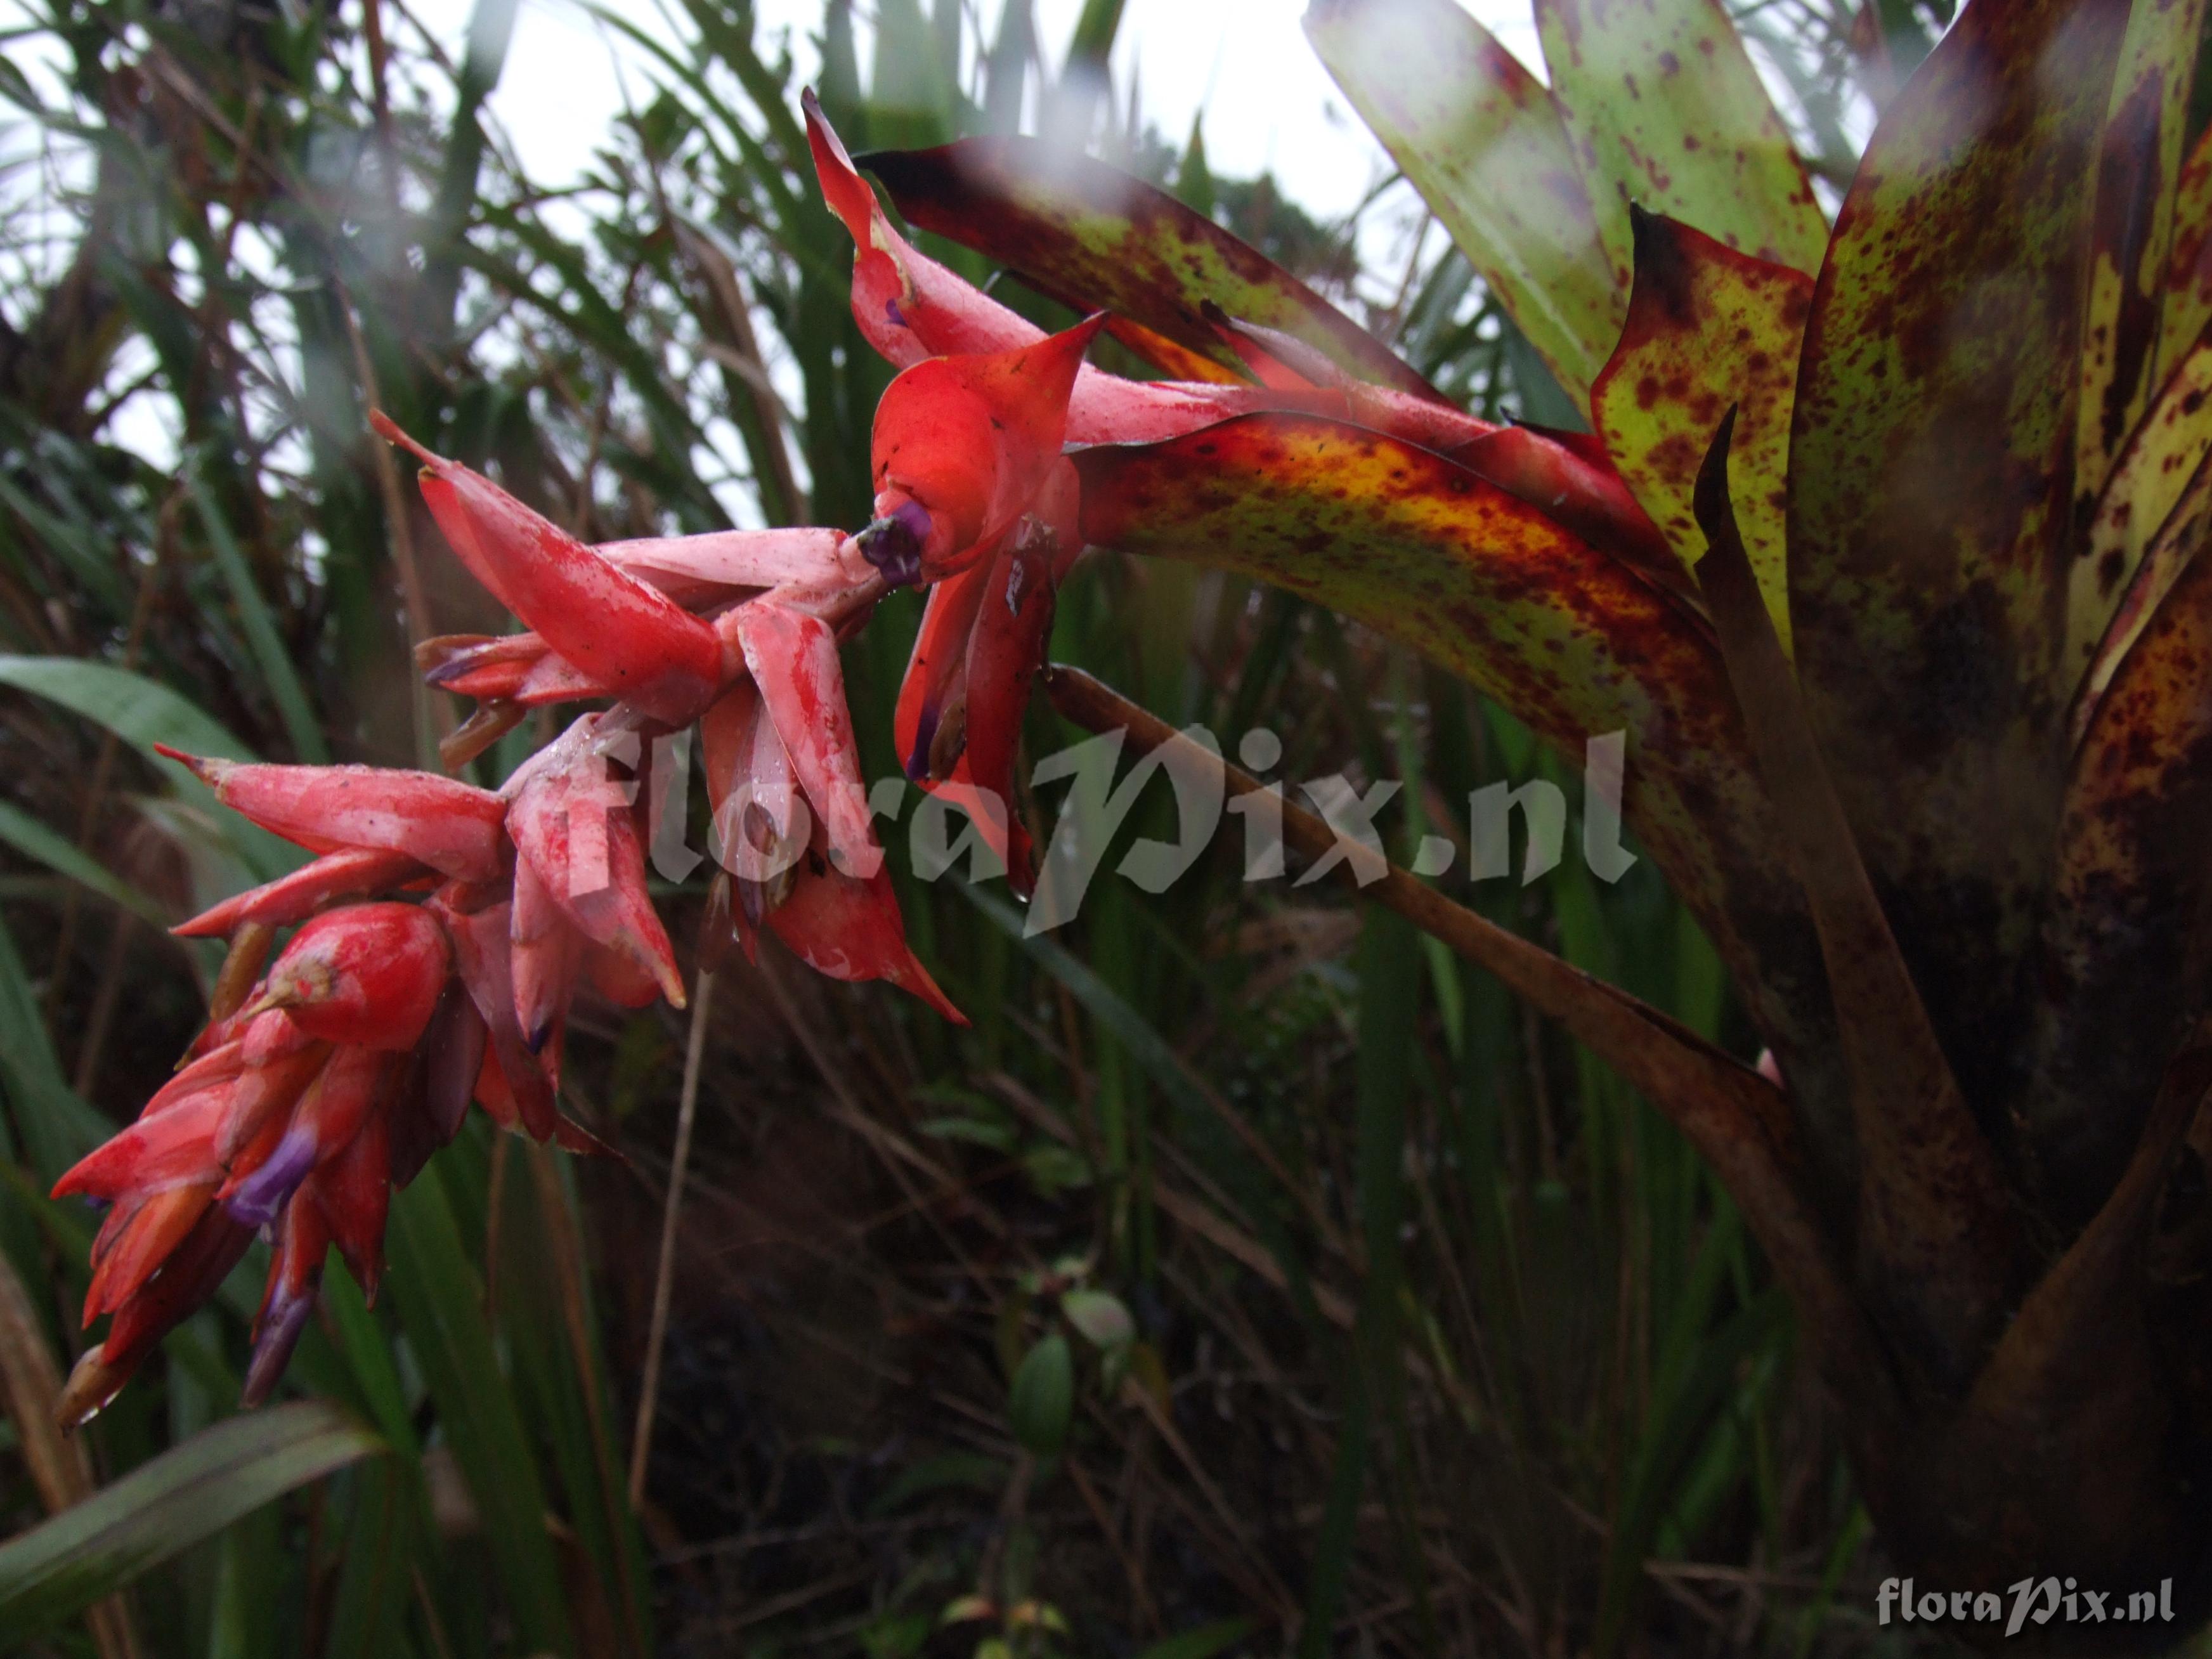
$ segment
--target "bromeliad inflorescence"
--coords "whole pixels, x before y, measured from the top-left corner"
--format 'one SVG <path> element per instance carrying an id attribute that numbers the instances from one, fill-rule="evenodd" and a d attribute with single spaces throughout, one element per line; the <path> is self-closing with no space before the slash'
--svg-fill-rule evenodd
<path id="1" fill-rule="evenodd" d="M 721 858 L 702 950 L 755 949 L 761 928 L 830 977 L 888 981 L 963 1020 L 908 947 L 862 781 L 837 650 L 896 586 L 930 590 L 893 726 L 908 777 L 962 806 L 1026 894 L 1033 853 L 1012 799 L 1018 729 L 1063 580 L 1085 544 L 1083 488 L 1069 447 L 1162 442 L 1267 410 L 1358 422 L 1441 452 L 1646 558 L 1658 535 L 1613 471 L 1553 435 L 1477 421 L 1420 391 L 1355 379 L 1283 335 L 1216 318 L 1250 381 L 1139 381 L 1103 373 L 1084 361 L 1104 315 L 1050 336 L 914 250 L 890 225 L 810 95 L 808 128 L 825 197 L 856 238 L 853 309 L 865 335 L 899 370 L 878 407 L 871 454 L 877 516 L 854 535 L 818 528 L 721 532 L 586 546 L 476 471 L 435 454 L 377 414 L 376 430 L 422 461 L 421 492 L 455 556 L 527 631 L 426 641 L 416 653 L 429 684 L 477 701 L 478 712 L 441 745 L 447 766 L 466 764 L 536 708 L 601 700 L 492 793 L 442 776 L 356 767 L 277 767 L 184 757 L 227 805 L 318 855 L 301 870 L 220 905 L 177 931 L 234 941 L 227 987 L 185 1064 L 131 1127 L 68 1173 L 56 1190 L 107 1204 L 85 1318 L 115 1317 L 70 1378 L 61 1414 L 80 1422 L 110 1400 L 164 1334 L 210 1296 L 260 1232 L 275 1248 L 246 1397 L 273 1389 L 311 1312 L 329 1247 L 373 1296 L 389 1194 L 456 1133 L 472 1100 L 501 1126 L 585 1152 L 599 1143 L 556 1108 L 568 1009 L 580 985 L 627 1007 L 684 1000 L 683 976 L 647 889 L 640 770 L 651 738 L 698 724 Z M 297 929 L 258 978 L 258 962 L 283 928 Z"/>

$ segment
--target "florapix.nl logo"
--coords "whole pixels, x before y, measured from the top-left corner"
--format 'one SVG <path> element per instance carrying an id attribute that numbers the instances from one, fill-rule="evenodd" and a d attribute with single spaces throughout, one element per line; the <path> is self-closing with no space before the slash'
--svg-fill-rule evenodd
<path id="1" fill-rule="evenodd" d="M 1152 895 L 1161 894 L 1198 862 L 1231 818 L 1240 823 L 1243 880 L 1307 886 L 1340 873 L 1364 887 L 1389 873 L 1384 822 L 1404 793 L 1397 779 L 1360 783 L 1340 771 L 1291 784 L 1263 777 L 1280 763 L 1284 744 L 1272 731 L 1247 731 L 1235 747 L 1243 774 L 1235 787 L 1218 738 L 1195 725 L 1124 763 L 1127 733 L 1114 729 L 1037 759 L 1030 771 L 1034 789 L 1065 785 L 1024 927 L 1034 937 L 1072 921 L 1149 789 L 1164 779 L 1175 804 L 1175 835 L 1128 839 L 1113 872 Z M 650 862 L 662 878 L 681 883 L 710 859 L 740 880 L 768 885 L 809 849 L 810 801 L 793 787 L 744 781 L 713 807 L 702 849 L 695 845 L 689 802 L 694 747 L 688 730 L 644 741 L 628 731 L 614 733 L 594 750 L 603 769 L 600 787 L 572 792 L 569 812 L 629 811 L 644 793 Z M 1410 871 L 1422 878 L 1535 882 L 1566 859 L 1571 803 L 1559 782 L 1540 778 L 1486 783 L 1468 795 L 1462 836 L 1424 832 L 1410 848 Z M 875 781 L 858 804 L 878 824 L 903 825 L 913 872 L 927 883 L 957 871 L 974 882 L 1005 875 L 1008 803 L 971 785 L 923 789 L 896 775 Z M 1621 840 L 1627 755 L 1623 731 L 1586 740 L 1579 795 L 1578 852 L 1595 878 L 1611 884 L 1638 861 Z M 1326 825 L 1328 844 L 1292 876 L 1285 817 L 1296 805 Z M 571 880 L 580 894 L 607 880 L 602 860 L 571 859 Z M 759 811 L 787 828 L 774 839 L 742 834 L 747 814 Z M 872 878 L 884 854 L 874 848 L 866 867 L 849 867 L 843 854 L 830 854 L 848 875 Z M 587 851 L 600 824 L 578 826 Z"/>
<path id="2" fill-rule="evenodd" d="M 2162 1578 L 2155 1588 L 2123 1591 L 2088 1589 L 2073 1577 L 2048 1577 L 2018 1580 L 2002 1592 L 1920 1589 L 1912 1578 L 1885 1578 L 1876 1592 L 1877 1623 L 1910 1622 L 2002 1625 L 2004 1638 L 2018 1637 L 2030 1624 L 2040 1626 L 2057 1621 L 2069 1625 L 2172 1623 L 2174 1619 L 2172 1578 Z"/>

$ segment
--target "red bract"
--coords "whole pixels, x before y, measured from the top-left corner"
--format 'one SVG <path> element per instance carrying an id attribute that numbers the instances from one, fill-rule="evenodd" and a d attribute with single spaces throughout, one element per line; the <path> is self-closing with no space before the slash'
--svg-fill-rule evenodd
<path id="1" fill-rule="evenodd" d="M 249 1011 L 285 1009 L 294 1026 L 314 1039 L 393 1050 L 411 1049 L 427 1024 L 448 972 L 449 957 L 444 933 L 427 913 L 410 904 L 389 902 L 356 906 L 317 916 L 301 927 L 271 969 L 263 993 Z"/>
<path id="2" fill-rule="evenodd" d="M 57 1417 L 66 1425 L 82 1425 L 113 1399 L 161 1337 L 209 1299 L 244 1255 L 253 1237 L 253 1230 L 236 1223 L 217 1206 L 203 1209 L 189 1231 L 166 1254 L 160 1268 L 118 1307 L 105 1340 L 87 1349 L 78 1360 L 56 1406 Z M 136 1217 L 119 1208 L 93 1247 L 95 1265 L 117 1238 L 109 1230 Z"/>
<path id="3" fill-rule="evenodd" d="M 862 789 L 832 634 L 820 619 L 763 600 L 750 605 L 740 634 L 757 681 L 732 688 L 702 721 L 706 767 L 720 854 L 737 901 L 729 918 L 750 957 L 757 951 L 755 931 L 764 925 L 811 966 L 831 977 L 850 981 L 882 979 L 920 996 L 951 1020 L 967 1023 L 912 954 Z"/>
<path id="4" fill-rule="evenodd" d="M 115 1315 L 107 1340 L 82 1358 L 60 1404 L 64 1422 L 82 1422 L 112 1398 L 158 1338 L 211 1292 L 257 1228 L 273 1225 L 281 1242 L 246 1393 L 250 1403 L 267 1395 L 299 1336 L 332 1224 L 356 1241 L 380 1232 L 388 1194 L 389 1117 L 410 1103 L 393 1097 L 392 1082 L 409 1065 L 400 1050 L 421 1039 L 447 968 L 447 945 L 435 919 L 413 906 L 381 903 L 328 912 L 302 929 L 253 997 L 241 1033 L 191 1062 L 150 1100 L 138 1121 L 80 1162 L 56 1184 L 56 1196 L 86 1195 L 113 1206 L 96 1243 L 85 1322 Z M 365 1041 L 325 1041 L 318 1024 Z"/>
<path id="5" fill-rule="evenodd" d="M 969 568 L 933 589 L 895 712 L 894 732 L 908 777 L 963 805 L 1005 865 L 1017 890 L 1026 895 L 1030 884 L 1027 836 L 1012 809 L 1012 782 L 1020 726 L 1034 675 L 1043 659 L 1059 584 L 1082 544 L 1076 520 L 1080 498 L 1073 471 L 1063 461 L 1034 505 L 990 561 Z"/>
<path id="6" fill-rule="evenodd" d="M 458 1131 L 471 1097 L 498 1122 L 577 1150 L 605 1150 L 555 1109 L 555 1085 L 568 1002 L 580 976 L 629 1004 L 683 993 L 665 936 L 647 899 L 634 809 L 594 749 L 595 715 L 517 774 L 503 797 L 434 776 L 356 769 L 194 763 L 228 800 L 324 855 L 303 869 L 217 907 L 178 930 L 193 937 L 298 923 L 259 981 L 206 1029 L 185 1066 L 147 1103 L 139 1120 L 67 1171 L 54 1190 L 112 1206 L 95 1245 L 86 1321 L 114 1315 L 107 1339 L 82 1359 L 60 1405 L 64 1421 L 80 1423 L 111 1399 L 161 1335 L 207 1297 L 259 1229 L 276 1247 L 245 1392 L 250 1404 L 272 1390 L 312 1310 L 327 1247 L 335 1244 L 367 1293 L 375 1293 L 389 1195 Z M 419 904 L 388 901 L 315 908 L 364 890 L 429 884 L 441 869 L 455 873 Z"/>
<path id="7" fill-rule="evenodd" d="M 1041 337 L 1041 331 L 941 265 L 916 252 L 889 222 L 810 90 L 801 98 L 811 146 L 825 200 L 849 231 L 857 247 L 852 286 L 852 310 L 865 337 L 886 359 L 902 368 L 947 352 L 988 352 L 1018 348 Z"/>
<path id="8" fill-rule="evenodd" d="M 776 588 L 835 589 L 867 581 L 871 569 L 855 541 L 836 530 L 801 528 L 752 532 L 715 532 L 687 538 L 644 538 L 596 545 L 588 550 L 689 610 L 708 610 Z M 458 635 L 433 638 L 416 647 L 416 663 L 432 686 L 478 700 L 529 707 L 617 695 L 617 689 L 595 679 L 563 657 L 547 638 L 533 630 L 507 635 Z M 726 648 L 721 669 L 726 678 L 731 667 Z"/>
<path id="9" fill-rule="evenodd" d="M 915 538 L 909 505 L 927 515 L 912 566 L 921 580 L 940 580 L 988 556 L 1036 500 L 1060 460 L 1071 393 L 1086 349 L 1105 319 L 1096 315 L 1071 330 L 1006 352 L 930 360 L 902 371 L 886 390 L 875 415 L 872 453 L 878 518 L 898 527 L 881 532 L 867 550 L 880 568 L 908 568 L 904 545 Z"/>
<path id="10" fill-rule="evenodd" d="M 830 865 L 818 843 L 801 860 L 790 897 L 768 915 L 767 923 L 783 943 L 811 967 L 830 977 L 847 981 L 884 980 L 919 996 L 948 1020 L 965 1027 L 969 1022 L 943 993 L 909 949 L 888 871 L 879 869 L 866 880 L 848 875 Z"/>
<path id="11" fill-rule="evenodd" d="M 763 599 L 738 611 L 736 631 L 766 712 L 789 757 L 790 769 L 826 832 L 828 846 L 846 869 L 871 877 L 882 862 L 882 851 L 875 839 L 834 632 L 817 617 Z"/>
<path id="12" fill-rule="evenodd" d="M 1034 675 L 1042 664 L 1054 614 L 1060 541 L 1042 520 L 1031 520 L 1000 550 L 993 562 L 967 648 L 964 755 L 969 772 L 979 786 L 1009 799 L 1020 726 Z"/>
<path id="13" fill-rule="evenodd" d="M 510 780 L 507 827 L 519 854 L 514 921 L 519 945 L 527 933 L 528 973 L 517 960 L 517 1008 L 534 1048 L 541 1051 L 562 1009 L 575 972 L 594 972 L 594 946 L 611 958 L 600 971 L 617 985 L 632 986 L 639 976 L 681 1008 L 685 995 L 671 945 L 647 896 L 643 847 L 632 798 L 636 787 L 615 780 L 600 743 L 601 717 L 587 714 Z"/>
<path id="14" fill-rule="evenodd" d="M 448 542 L 473 575 L 595 686 L 662 719 L 691 719 L 712 696 L 722 677 L 721 652 L 711 629 L 656 589 L 597 554 L 479 474 L 428 451 L 380 414 L 371 417 L 380 434 L 406 447 L 424 463 L 422 493 Z"/>
<path id="15" fill-rule="evenodd" d="M 223 938 L 250 922 L 279 927 L 301 921 L 334 900 L 397 889 L 433 874 L 428 866 L 408 853 L 371 848 L 346 848 L 324 855 L 289 875 L 224 902 L 172 930 L 182 938 Z"/>
<path id="16" fill-rule="evenodd" d="M 788 896 L 812 830 L 812 815 L 794 779 L 790 757 L 752 681 L 733 686 L 702 719 L 701 732 L 709 799 L 713 805 L 714 851 L 734 886 L 738 913 L 734 917 L 749 957 L 757 956 L 753 932 Z"/>
<path id="17" fill-rule="evenodd" d="M 598 544 L 598 555 L 688 606 L 726 599 L 745 590 L 764 590 L 797 584 L 823 585 L 865 579 L 866 569 L 853 558 L 848 538 L 835 529 L 799 527 L 749 531 L 712 532 L 688 537 L 642 538 Z"/>
<path id="18" fill-rule="evenodd" d="M 1680 571 L 1651 550 L 1665 551 L 1601 447 L 1528 428 L 1501 428 L 1402 386 L 1360 382 L 1312 348 L 1280 331 L 1218 314 L 1212 327 L 1230 343 L 1261 385 L 1133 381 L 1084 365 L 1069 391 L 1065 438 L 1075 447 L 1164 442 L 1241 416 L 1273 411 L 1322 416 L 1375 430 L 1444 455 L 1611 552 L 1680 586 Z M 929 358 L 1013 351 L 1036 343 L 1042 331 L 915 250 L 893 228 L 811 95 L 805 108 L 821 189 L 856 241 L 852 309 L 863 334 L 888 361 L 906 369 Z"/>
<path id="19" fill-rule="evenodd" d="M 458 879 L 483 879 L 500 868 L 501 807 L 495 796 L 456 780 L 424 773 L 358 766 L 278 766 L 202 758 L 157 744 L 159 752 L 191 769 L 225 804 L 264 828 L 321 854 L 349 850 L 399 853 Z"/>

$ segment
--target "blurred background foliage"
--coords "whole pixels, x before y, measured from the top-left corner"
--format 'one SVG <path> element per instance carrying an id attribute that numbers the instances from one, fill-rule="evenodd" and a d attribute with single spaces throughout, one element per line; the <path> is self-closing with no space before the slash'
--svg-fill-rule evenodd
<path id="1" fill-rule="evenodd" d="M 484 112 L 514 21 L 512 0 L 483 0 L 459 62 L 396 0 L 23 0 L 0 67 L 0 1644 L 58 1655 L 1065 1654 L 1833 1652 L 1906 1644 L 1871 1622 L 1878 1560 L 1767 1273 L 1718 1188 L 1643 1100 L 1433 942 L 1325 890 L 1243 884 L 1233 835 L 1164 896 L 1107 879 L 1065 933 L 1025 944 L 1003 886 L 902 882 L 916 948 L 976 1025 L 957 1033 L 889 990 L 830 985 L 776 956 L 722 974 L 701 1034 L 697 1121 L 645 1462 L 631 1462 L 688 1030 L 678 1013 L 584 1010 L 571 1042 L 570 1104 L 629 1158 L 587 1166 L 474 1127 L 395 1206 L 388 1291 L 372 1310 L 335 1263 L 283 1407 L 232 1422 L 258 1261 L 74 1445 L 44 1427 L 54 1380 L 77 1352 L 88 1217 L 41 1196 L 56 1173 L 157 1086 L 199 1021 L 212 963 L 162 929 L 286 856 L 224 817 L 149 743 L 263 758 L 429 763 L 457 711 L 411 673 L 414 640 L 505 623 L 461 575 L 364 416 L 373 404 L 590 538 L 866 516 L 867 427 L 886 374 L 848 319 L 849 244 L 813 194 L 787 41 L 758 30 L 745 0 L 684 0 L 650 30 L 610 6 L 654 69 L 585 179 L 558 192 L 535 185 Z M 1557 420 L 1558 398 L 1442 234 L 1313 220 L 1288 181 L 1213 177 L 1200 131 L 1162 136 L 1107 72 L 1121 6 L 1089 0 L 1072 40 L 1040 40 L 1029 4 L 829 0 L 819 24 L 822 101 L 855 151 L 1016 128 L 1070 134 L 1216 216 L 1316 284 L 1472 407 Z M 1463 833 L 1467 793 L 1491 780 L 1576 779 L 1494 707 L 1329 615 L 1218 574 L 1095 556 L 1064 594 L 1054 647 L 1176 723 L 1282 733 L 1285 776 L 1405 780 L 1392 834 Z M 1717 960 L 1644 862 L 1603 890 L 1574 859 L 1540 880 L 1466 888 L 1480 909 L 1747 1053 Z M 1921 0 L 1753 0 L 1744 12 L 1826 179 L 1846 178 L 1866 111 L 1948 21 Z M 848 670 L 873 775 L 891 773 L 888 714 L 919 609 L 904 595 L 852 647 Z M 698 882 L 664 896 L 682 950 L 704 901 Z M 70 1539 L 27 1528 L 100 1486 Z M 490 781 L 545 731 L 523 729 L 479 766 Z M 1039 702 L 1031 753 L 1072 740 Z M 1164 789 L 1124 834 L 1173 822 Z"/>

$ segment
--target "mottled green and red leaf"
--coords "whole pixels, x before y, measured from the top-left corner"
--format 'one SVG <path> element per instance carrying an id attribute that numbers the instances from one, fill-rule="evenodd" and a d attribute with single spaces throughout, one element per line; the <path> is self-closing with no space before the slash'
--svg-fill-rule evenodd
<path id="1" fill-rule="evenodd" d="M 1984 1101 L 2015 1058 L 2002 1048 L 2016 964 L 2041 905 L 2067 753 L 2063 576 L 2071 522 L 2081 323 L 2096 159 L 2126 15 L 2123 0 L 2011 0 L 1970 6 L 1886 113 L 1847 197 L 1817 286 L 1800 371 L 1790 461 L 1790 575 L 1796 664 L 1818 730 L 1869 862 L 1969 1097 Z"/>
<path id="2" fill-rule="evenodd" d="M 1607 255 L 1567 131 L 1549 91 L 1482 26 L 1450 0 L 1314 0 L 1305 16 L 1305 30 L 1323 64 L 1579 409 L 1618 332 L 1626 302 L 1626 248 L 1618 270 Z"/>
<path id="3" fill-rule="evenodd" d="M 2212 469 L 2200 469 L 2198 483 L 2168 522 L 2179 575 L 2095 705 L 2065 799 L 2051 901 L 2029 975 L 2020 1119 L 2039 1159 L 2033 1172 L 2041 1197 L 2061 1225 L 2078 1224 L 2101 1202 L 2136 1144 L 2169 1053 L 2212 994 L 2212 942 L 2203 910 L 2208 875 L 2203 827 L 2212 820 Z"/>
<path id="4" fill-rule="evenodd" d="M 1085 538 L 1097 544 L 1194 562 L 1263 580 L 1361 621 L 1468 678 L 1575 757 L 1594 735 L 1627 732 L 1626 817 L 1738 974 L 1757 1019 L 1790 1064 L 1793 1085 L 1814 1118 L 1837 1106 L 1832 1037 L 1817 949 L 1710 636 L 1669 595 L 1523 503 L 1441 456 L 1371 431 L 1306 416 L 1259 414 L 1154 445 L 1080 451 Z M 1814 1124 L 1816 1159 L 1838 1121 Z"/>
<path id="5" fill-rule="evenodd" d="M 974 137 L 926 150 L 866 154 L 858 162 L 878 176 L 908 222 L 976 250 L 1079 312 L 1109 310 L 1224 366 L 1237 362 L 1202 312 L 1209 300 L 1231 317 L 1288 332 L 1360 380 L 1435 397 L 1420 376 L 1296 276 L 1224 228 L 1159 190 L 1101 161 L 1029 137 Z"/>
<path id="6" fill-rule="evenodd" d="M 1676 218 L 1741 252 L 1811 273 L 1819 268 L 1828 230 L 1802 163 L 1720 0 L 1538 0 L 1536 15 L 1554 100 L 1565 118 L 1595 214 L 1597 230 L 1618 267 L 1627 265 L 1632 250 L 1627 210 L 1633 205 Z"/>
<path id="7" fill-rule="evenodd" d="M 2194 544 L 2175 523 L 2185 497 L 2200 489 L 2208 451 L 2212 453 L 2212 337 L 2207 337 L 2178 364 L 2117 461 L 2072 562 L 2068 596 L 2068 659 L 2081 674 L 2072 726 L 2078 734 L 2131 646 L 2166 598 Z"/>
<path id="8" fill-rule="evenodd" d="M 2159 360 L 2161 301 L 2172 250 L 2185 125 L 2205 15 L 2205 0 L 2136 0 L 2123 46 L 2100 155 L 2082 347 L 2075 483 L 2077 499 L 2093 502 L 2157 385 L 2172 366 Z"/>
<path id="9" fill-rule="evenodd" d="M 1623 480 L 1686 565 L 1695 566 L 1707 546 L 1693 513 L 1696 483 L 1712 434 L 1731 407 L 1736 411 L 1729 465 L 1737 522 L 1753 573 L 1785 652 L 1790 645 L 1786 556 L 1788 457 L 1798 358 L 1814 281 L 1794 269 L 1751 258 L 1674 220 L 1638 213 L 1637 216 L 1636 271 L 1628 318 L 1619 345 L 1592 390 L 1594 422 Z"/>

